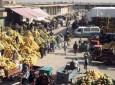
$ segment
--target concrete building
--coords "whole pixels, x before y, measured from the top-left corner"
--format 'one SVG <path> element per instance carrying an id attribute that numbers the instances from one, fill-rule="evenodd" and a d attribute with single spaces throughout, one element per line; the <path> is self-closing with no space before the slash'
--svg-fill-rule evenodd
<path id="1" fill-rule="evenodd" d="M 30 6 L 33 7 L 38 7 L 45 11 L 46 12 L 51 15 L 62 15 L 72 12 L 74 9 L 73 10 L 74 4 L 52 4 L 54 5 L 48 4 L 45 5 L 43 4 L 44 5 L 34 4 Z"/>
<path id="2" fill-rule="evenodd" d="M 3 5 L 2 0 L 0 0 L 0 26 L 4 26 L 5 24 L 5 18 L 7 15 L 6 11 L 5 13 L 5 8 L 3 8 Z"/>

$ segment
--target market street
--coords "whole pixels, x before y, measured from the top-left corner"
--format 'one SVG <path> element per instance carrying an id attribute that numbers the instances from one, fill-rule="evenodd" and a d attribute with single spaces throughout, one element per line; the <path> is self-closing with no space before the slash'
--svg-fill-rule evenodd
<path id="1" fill-rule="evenodd" d="M 72 38 L 71 43 L 69 48 L 68 46 L 67 55 L 64 55 L 64 51 L 62 47 L 62 49 L 58 49 L 53 53 L 47 54 L 47 56 L 46 56 L 42 59 L 39 60 L 37 65 L 44 66 L 51 66 L 53 69 L 53 75 L 55 75 L 58 69 L 64 66 L 64 64 L 65 66 L 67 62 L 73 60 L 71 59 L 75 59 L 73 58 L 77 57 L 80 63 L 81 71 L 81 73 L 84 73 L 85 72 L 84 67 L 84 56 L 83 58 L 84 53 L 78 53 L 77 56 L 73 55 L 75 54 L 71 51 L 74 49 L 72 49 L 74 42 L 80 40 L 77 38 Z M 97 62 L 91 62 L 93 63 L 89 66 L 88 67 L 89 70 L 93 70 L 91 69 L 99 71 L 103 73 L 105 73 L 109 75 L 115 80 L 115 76 L 112 74 L 115 74 L 115 67 L 113 66 L 106 66 L 101 63 Z M 66 29 L 61 27 L 61 28 L 53 31 L 56 33 L 64 32 L 64 29 Z M 79 76 L 81 75 L 80 73 Z"/>
<path id="2" fill-rule="evenodd" d="M 80 63 L 80 67 L 81 69 L 80 74 L 79 74 L 75 77 L 78 77 L 83 76 L 85 71 L 84 68 L 84 56 L 83 58 L 84 53 L 77 53 L 77 56 L 75 56 L 72 50 L 74 49 L 72 49 L 74 42 L 80 40 L 77 38 L 72 38 L 70 46 L 69 46 L 67 51 L 67 55 L 64 54 L 64 52 L 63 48 L 59 49 L 56 49 L 54 53 L 50 53 L 43 57 L 42 59 L 38 60 L 37 65 L 40 66 L 51 66 L 53 69 L 53 75 L 55 76 L 58 69 L 64 66 L 65 64 L 66 66 L 66 63 L 70 61 L 76 57 L 77 57 Z M 115 67 L 113 66 L 106 66 L 98 62 L 92 62 L 92 63 L 89 67 L 88 65 L 88 70 L 94 70 L 101 71 L 99 72 L 105 73 L 109 75 L 115 80 L 115 76 L 112 74 L 115 74 Z M 61 27 L 61 28 L 54 30 L 54 32 L 55 34 L 64 33 L 65 29 L 65 27 Z M 16 84 L 10 84 L 10 82 L 6 83 L 8 84 L 4 83 L 6 84 L 0 84 L 1 85 L 18 85 Z"/>

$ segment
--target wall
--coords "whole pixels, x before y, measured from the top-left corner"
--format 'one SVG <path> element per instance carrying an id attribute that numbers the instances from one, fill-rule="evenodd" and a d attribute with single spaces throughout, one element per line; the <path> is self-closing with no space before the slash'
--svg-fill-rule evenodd
<path id="1" fill-rule="evenodd" d="M 58 5 L 54 6 L 44 7 L 39 7 L 46 12 L 51 15 L 62 15 L 70 12 L 73 11 L 73 6 L 56 6 Z"/>
<path id="2" fill-rule="evenodd" d="M 0 0 L 0 7 L 2 7 L 2 0 Z"/>
<path id="3" fill-rule="evenodd" d="M 5 21 L 4 18 L 0 18 L 0 26 L 4 26 L 5 25 Z"/>
<path id="4" fill-rule="evenodd" d="M 68 7 L 61 7 L 61 14 L 65 14 L 68 13 Z"/>

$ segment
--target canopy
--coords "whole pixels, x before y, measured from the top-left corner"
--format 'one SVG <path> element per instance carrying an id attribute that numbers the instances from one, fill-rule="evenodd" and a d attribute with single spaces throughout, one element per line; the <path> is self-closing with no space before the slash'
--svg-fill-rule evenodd
<path id="1" fill-rule="evenodd" d="M 49 17 L 50 15 L 41 9 L 39 8 L 35 8 L 37 9 L 32 9 L 37 12 L 42 16 L 40 17 Z"/>
<path id="2" fill-rule="evenodd" d="M 30 8 L 15 8 L 11 9 L 11 10 L 19 14 L 20 15 L 30 19 L 34 18 L 34 19 L 39 17 L 39 13 L 35 11 Z"/>
<path id="3" fill-rule="evenodd" d="M 39 21 L 51 22 L 50 21 L 50 20 L 44 18 L 44 17 L 40 17 L 36 19 Z"/>
<path id="4" fill-rule="evenodd" d="M 95 7 L 91 9 L 92 10 L 88 12 L 87 15 L 89 19 L 92 17 L 115 17 L 115 7 Z"/>

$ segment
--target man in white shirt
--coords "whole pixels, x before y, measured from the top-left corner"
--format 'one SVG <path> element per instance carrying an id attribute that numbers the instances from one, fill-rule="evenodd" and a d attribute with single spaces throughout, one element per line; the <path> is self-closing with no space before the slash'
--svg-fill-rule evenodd
<path id="1" fill-rule="evenodd" d="M 78 70 L 79 73 L 80 71 L 80 66 L 79 62 L 77 58 L 74 59 L 75 65 L 75 66 Z"/>

